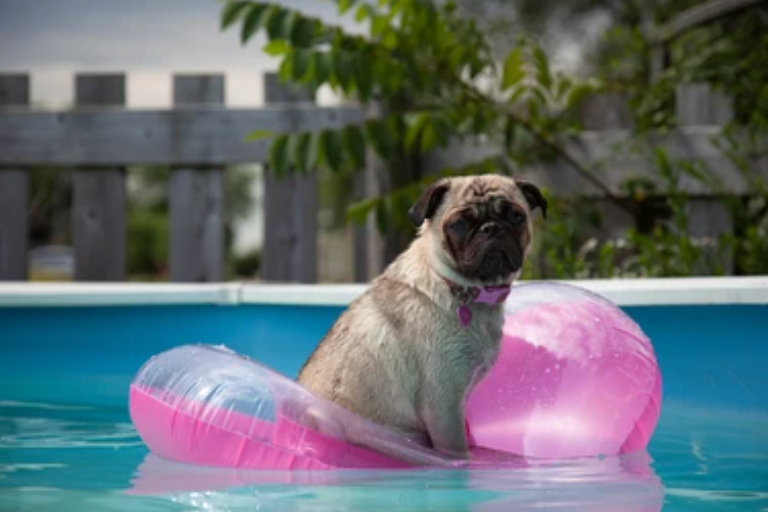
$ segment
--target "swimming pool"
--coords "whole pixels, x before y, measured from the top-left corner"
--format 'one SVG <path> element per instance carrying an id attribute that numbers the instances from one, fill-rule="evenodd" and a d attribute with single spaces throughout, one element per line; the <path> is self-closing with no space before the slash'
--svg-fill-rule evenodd
<path id="1" fill-rule="evenodd" d="M 463 471 L 245 472 L 193 467 L 170 463 L 149 455 L 131 425 L 126 407 L 128 384 L 139 367 L 153 354 L 184 343 L 224 344 L 291 376 L 350 299 L 363 290 L 357 286 L 181 285 L 0 285 L 0 510 L 79 511 L 250 510 L 530 510 L 693 511 L 768 510 L 768 288 L 768 278 L 720 279 L 571 282 L 608 296 L 637 321 L 653 341 L 664 376 L 664 400 L 660 422 L 647 454 L 572 462 L 558 462 L 519 470 Z"/>

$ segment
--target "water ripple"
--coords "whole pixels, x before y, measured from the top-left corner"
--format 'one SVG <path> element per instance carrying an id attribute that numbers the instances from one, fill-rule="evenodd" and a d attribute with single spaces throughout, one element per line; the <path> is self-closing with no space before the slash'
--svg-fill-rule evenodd
<path id="1" fill-rule="evenodd" d="M 117 448 L 143 445 L 132 423 L 95 421 L 88 418 L 65 418 L 14 416 L 2 415 L 0 419 L 0 449 L 64 449 L 89 447 Z"/>

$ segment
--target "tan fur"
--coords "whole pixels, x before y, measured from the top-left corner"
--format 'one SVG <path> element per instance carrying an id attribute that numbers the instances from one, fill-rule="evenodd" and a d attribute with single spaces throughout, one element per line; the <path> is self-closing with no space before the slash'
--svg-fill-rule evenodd
<path id="1" fill-rule="evenodd" d="M 465 286 L 508 284 L 520 271 L 499 282 L 479 282 L 457 272 L 454 263 L 445 248 L 444 222 L 457 210 L 502 195 L 528 212 L 523 242 L 526 255 L 530 244 L 532 229 L 530 209 L 523 194 L 511 178 L 489 175 L 480 177 L 453 178 L 450 182 L 450 188 L 431 218 L 422 225 L 418 236 L 407 250 L 399 256 L 341 316 L 301 370 L 298 381 L 311 390 L 370 420 L 405 433 L 449 455 L 463 458 L 468 455 L 464 418 L 464 401 L 469 391 L 496 359 L 502 332 L 503 305 L 472 304 L 473 321 L 466 329 L 459 324 L 456 311 L 460 304 L 441 276 Z"/>

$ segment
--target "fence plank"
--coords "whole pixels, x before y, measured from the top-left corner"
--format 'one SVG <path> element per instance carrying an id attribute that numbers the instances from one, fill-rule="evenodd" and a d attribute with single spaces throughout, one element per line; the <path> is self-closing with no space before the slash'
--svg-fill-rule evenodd
<path id="1" fill-rule="evenodd" d="M 257 109 L 229 109 L 205 107 L 164 110 L 128 111 L 121 109 L 102 109 L 98 111 L 49 112 L 29 112 L 14 110 L 0 113 L 0 165 L 33 165 L 37 164 L 66 166 L 89 165 L 153 165 L 212 166 L 266 161 L 270 144 L 265 140 L 246 142 L 245 137 L 254 130 L 261 129 L 277 132 L 334 128 L 365 121 L 365 111 L 357 107 L 320 108 L 308 105 L 285 105 Z"/>
<path id="2" fill-rule="evenodd" d="M 367 282 L 370 278 L 368 260 L 368 234 L 370 222 L 369 221 L 362 225 L 354 224 L 352 237 L 353 248 L 354 276 L 354 281 L 360 283 Z M 353 186 L 353 192 L 355 199 L 359 200 L 366 197 L 366 168 L 358 172 L 354 179 Z"/>
<path id="3" fill-rule="evenodd" d="M 680 126 L 722 126 L 733 120 L 733 107 L 731 99 L 705 83 L 680 84 L 676 90 L 676 107 L 677 121 Z M 715 241 L 724 234 L 733 233 L 733 220 L 730 212 L 720 197 L 705 196 L 689 200 L 689 234 L 705 241 Z M 733 250 L 719 254 L 715 253 L 717 245 L 709 245 L 704 247 L 705 260 L 701 262 L 702 267 L 699 272 L 709 273 L 717 265 L 722 265 L 725 273 L 731 273 L 734 265 Z M 704 162 L 713 170 L 711 162 Z"/>
<path id="4" fill-rule="evenodd" d="M 720 91 L 716 91 L 708 83 L 690 83 L 679 85 L 676 90 L 676 112 L 678 124 L 682 126 L 723 126 L 733 121 L 733 111 L 732 100 Z"/>
<path id="5" fill-rule="evenodd" d="M 30 101 L 30 84 L 29 75 L 25 74 L 0 74 L 0 108 L 17 107 L 28 108 Z"/>
<path id="6" fill-rule="evenodd" d="M 28 171 L 21 169 L 0 169 L 0 281 L 22 281 L 28 279 L 28 213 L 29 181 Z"/>
<path id="7" fill-rule="evenodd" d="M 318 271 L 318 221 L 317 217 L 318 201 L 318 191 L 317 172 L 305 176 L 294 174 L 281 178 L 276 177 L 273 172 L 265 172 L 265 210 L 264 243 L 260 276 L 264 281 L 272 281 L 302 283 L 313 283 L 317 281 Z M 266 74 L 264 83 L 265 101 L 269 103 L 285 103 L 306 102 L 313 101 L 307 94 L 295 89 L 285 90 L 274 74 Z M 293 118 L 290 127 L 295 130 L 307 128 L 300 124 L 300 119 Z"/>
<path id="8" fill-rule="evenodd" d="M 386 236 L 379 232 L 374 216 L 370 215 L 362 226 L 355 226 L 353 246 L 355 266 L 355 282 L 368 282 L 382 272 L 388 263 L 388 241 Z M 379 196 L 391 190 L 390 176 L 387 170 L 386 163 L 381 160 L 373 149 L 367 147 L 366 154 L 366 165 L 356 177 L 354 191 L 357 200 Z M 384 111 L 381 103 L 375 102 L 369 108 L 369 117 L 381 117 Z"/>
<path id="9" fill-rule="evenodd" d="M 75 255 L 75 280 L 80 281 L 121 281 L 125 279 L 126 243 L 126 211 L 125 170 L 120 168 L 90 169 L 76 170 L 73 174 L 73 197 L 72 226 Z M 75 95 L 78 108 L 114 106 L 124 106 L 126 94 L 124 75 L 78 74 L 75 80 Z"/>
<path id="10" fill-rule="evenodd" d="M 606 92 L 608 93 L 592 94 L 585 97 L 581 106 L 581 116 L 584 129 L 589 130 L 628 129 L 632 128 L 633 124 L 633 115 L 629 105 L 627 95 L 619 93 Z"/>
<path id="11" fill-rule="evenodd" d="M 26 280 L 28 275 L 28 216 L 29 176 L 27 170 L 11 167 L 0 167 L 0 281 L 17 281 Z M 0 116 L 3 110 L 9 106 L 26 107 L 29 103 L 29 75 L 0 75 Z M 4 152 L 4 147 L 0 143 L 0 154 Z"/>
<path id="12" fill-rule="evenodd" d="M 225 179 L 222 168 L 175 168 L 172 173 L 170 187 L 170 280 L 176 282 L 207 282 L 224 280 L 224 195 Z M 223 75 L 176 75 L 174 79 L 174 107 L 183 108 L 198 105 L 212 106 L 225 104 L 225 84 Z"/>
<path id="13" fill-rule="evenodd" d="M 586 96 L 581 106 L 581 118 L 585 130 L 622 130 L 631 129 L 634 124 L 633 114 L 629 104 L 628 95 L 616 92 L 605 92 Z M 600 227 L 594 230 L 588 229 L 588 235 L 600 241 L 614 239 L 623 234 L 627 227 L 634 224 L 634 218 L 624 210 L 617 206 L 613 201 L 600 198 L 596 198 L 591 203 L 600 218 Z"/>

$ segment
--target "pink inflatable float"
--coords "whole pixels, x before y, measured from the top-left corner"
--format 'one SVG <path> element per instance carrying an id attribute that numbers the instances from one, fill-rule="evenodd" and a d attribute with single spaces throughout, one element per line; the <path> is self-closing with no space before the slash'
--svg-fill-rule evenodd
<path id="1" fill-rule="evenodd" d="M 340 407 L 310 393 L 294 381 L 227 349 L 205 346 L 181 346 L 154 357 L 143 366 L 130 387 L 131 418 L 150 451 L 165 459 L 202 465 L 250 469 L 301 469 L 437 467 L 522 465 L 524 459 L 570 458 L 620 454 L 645 449 L 660 414 L 661 377 L 651 343 L 638 326 L 616 306 L 596 295 L 568 285 L 543 283 L 516 285 L 508 300 L 502 350 L 497 363 L 467 398 L 467 429 L 474 455 L 470 463 L 452 460 L 403 436 L 365 420 Z M 386 455 L 363 446 L 385 447 Z M 499 452 L 523 457 L 499 457 Z"/>

